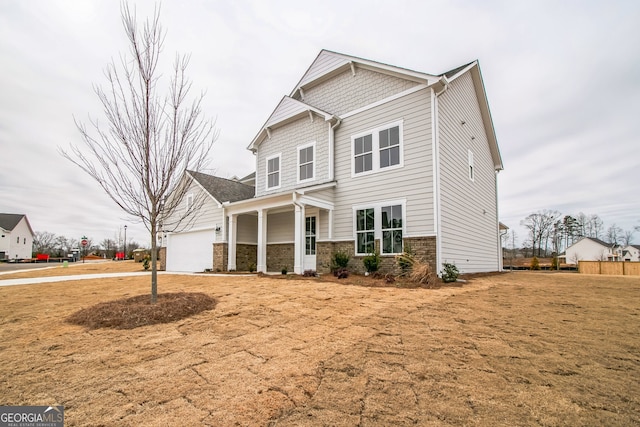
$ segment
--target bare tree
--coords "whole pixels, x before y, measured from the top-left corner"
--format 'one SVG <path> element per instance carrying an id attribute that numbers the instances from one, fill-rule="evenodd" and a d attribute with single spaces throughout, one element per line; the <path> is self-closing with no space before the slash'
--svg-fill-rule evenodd
<path id="1" fill-rule="evenodd" d="M 44 232 L 36 231 L 34 234 L 33 245 L 33 249 L 35 253 L 51 254 L 55 246 L 56 234 L 49 232 Z"/>
<path id="2" fill-rule="evenodd" d="M 618 226 L 614 223 L 607 229 L 606 236 L 608 243 L 612 244 L 613 245 L 618 245 L 621 241 L 623 238 L 623 232 L 622 228 Z"/>
<path id="3" fill-rule="evenodd" d="M 633 230 L 625 230 L 622 236 L 622 240 L 625 247 L 631 245 L 635 231 Z"/>
<path id="4" fill-rule="evenodd" d="M 547 251 L 549 238 L 552 237 L 554 225 L 556 221 L 560 218 L 561 213 L 557 211 L 544 209 L 536 213 L 531 214 L 521 221 L 521 225 L 525 227 L 529 230 L 529 235 L 533 246 L 533 255 L 536 255 L 535 250 L 537 244 L 538 251 L 537 256 L 541 256 L 543 243 L 545 247 L 545 256 Z"/>
<path id="5" fill-rule="evenodd" d="M 188 98 L 192 84 L 185 74 L 190 56 L 176 56 L 167 94 L 162 95 L 158 89 L 160 75 L 157 69 L 165 34 L 159 22 L 160 10 L 156 8 L 153 17 L 146 21 L 142 29 L 138 28 L 135 13 L 130 12 L 128 5 L 123 4 L 121 8 L 122 23 L 129 42 L 130 57 L 122 54 L 118 65 L 113 61 L 106 67 L 107 89 L 94 85 L 94 90 L 102 105 L 107 121 L 106 125 L 90 118 L 90 127 L 75 120 L 87 152 L 71 145 L 71 152 L 60 150 L 64 156 L 78 166 L 99 183 L 108 196 L 129 215 L 141 221 L 150 232 L 152 268 L 151 283 L 151 302 L 157 301 L 157 233 L 164 217 L 176 218 L 177 203 L 165 203 L 168 198 L 182 200 L 187 188 L 181 178 L 186 170 L 203 170 L 207 163 L 207 157 L 218 134 L 213 121 L 202 118 L 203 92 L 189 103 Z M 175 221 L 174 229 L 200 207 L 195 202 L 189 211 L 180 213 Z"/>

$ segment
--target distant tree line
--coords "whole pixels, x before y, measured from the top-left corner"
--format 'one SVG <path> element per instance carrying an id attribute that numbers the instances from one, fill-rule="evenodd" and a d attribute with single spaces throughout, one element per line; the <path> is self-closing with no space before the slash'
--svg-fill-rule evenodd
<path id="1" fill-rule="evenodd" d="M 628 246 L 633 240 L 634 232 L 640 231 L 640 226 L 630 230 L 624 230 L 614 223 L 606 228 L 603 220 L 596 214 L 586 214 L 581 212 L 575 215 L 564 215 L 558 211 L 545 209 L 529 215 L 519 223 L 529 232 L 520 248 L 516 247 L 517 234 L 512 230 L 502 236 L 504 248 L 513 252 L 517 251 L 526 258 L 531 256 L 546 257 L 561 253 L 583 237 L 596 238 L 612 245 Z"/>
<path id="2" fill-rule="evenodd" d="M 45 231 L 36 231 L 34 236 L 33 247 L 33 254 L 47 254 L 54 258 L 59 257 L 65 257 L 75 249 L 82 249 L 84 255 L 94 255 L 109 259 L 114 258 L 116 253 L 124 251 L 124 239 L 120 231 L 115 233 L 114 238 L 107 238 L 98 243 L 94 242 L 92 238 L 87 238 L 88 242 L 87 246 L 83 249 L 81 245 L 80 239 L 70 238 Z M 142 246 L 135 241 L 128 239 L 126 243 L 127 258 L 132 258 L 134 250 Z"/>

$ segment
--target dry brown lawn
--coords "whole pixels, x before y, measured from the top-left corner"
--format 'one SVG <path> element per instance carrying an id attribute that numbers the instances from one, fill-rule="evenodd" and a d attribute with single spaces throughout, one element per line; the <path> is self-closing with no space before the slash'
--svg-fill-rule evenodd
<path id="1" fill-rule="evenodd" d="M 159 292 L 203 292 L 218 300 L 216 308 L 177 322 L 125 330 L 102 329 L 90 330 L 66 323 L 65 319 L 76 311 L 98 303 L 147 293 L 150 287 L 146 276 L 0 287 L 0 405 L 65 405 L 66 425 L 124 425 L 129 426 L 206 425 L 341 426 L 400 425 L 522 425 L 640 425 L 640 278 L 523 272 L 475 279 L 461 286 L 436 289 L 406 289 L 358 286 L 332 282 L 261 277 L 160 276 Z M 65 269 L 76 274 L 88 266 Z M 54 270 L 33 271 L 31 275 L 48 274 Z M 136 272 L 141 265 L 129 263 Z"/>

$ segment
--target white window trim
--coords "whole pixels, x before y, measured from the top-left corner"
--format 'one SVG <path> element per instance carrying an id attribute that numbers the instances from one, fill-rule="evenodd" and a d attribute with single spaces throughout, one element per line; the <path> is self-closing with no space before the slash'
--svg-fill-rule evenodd
<path id="1" fill-rule="evenodd" d="M 469 148 L 468 153 L 468 173 L 469 179 L 473 182 L 475 179 L 475 175 L 474 158 L 473 153 Z"/>
<path id="2" fill-rule="evenodd" d="M 366 131 L 355 134 L 351 136 L 351 177 L 353 178 L 396 169 L 404 166 L 404 157 L 403 152 L 404 142 L 403 119 L 388 123 Z M 380 157 L 379 134 L 380 131 L 391 128 L 397 126 L 399 127 L 399 164 L 381 168 L 380 165 Z M 355 172 L 355 151 L 354 147 L 356 139 L 368 135 L 372 135 L 372 170 L 358 173 Z"/>
<path id="3" fill-rule="evenodd" d="M 303 145 L 297 147 L 297 161 L 296 159 L 297 166 L 296 170 L 297 182 L 298 184 L 302 183 L 306 183 L 316 180 L 316 165 L 317 161 L 316 148 L 316 141 L 311 141 L 313 142 Z M 304 149 L 308 148 L 313 147 L 312 177 L 307 179 L 301 180 L 300 177 L 300 152 Z"/>
<path id="4" fill-rule="evenodd" d="M 275 190 L 280 188 L 282 184 L 282 159 L 281 152 L 273 155 L 266 157 L 265 162 L 265 191 Z M 269 187 L 269 167 L 268 165 L 270 160 L 274 159 L 274 158 L 278 158 L 279 160 L 278 164 L 279 166 L 278 172 L 279 174 L 278 186 Z"/>
<path id="5" fill-rule="evenodd" d="M 357 256 L 363 256 L 370 255 L 367 253 L 361 253 L 357 252 L 357 211 L 360 210 L 374 208 L 374 239 L 382 242 L 382 207 L 398 205 L 402 205 L 402 231 L 403 239 L 407 236 L 406 231 L 406 216 L 407 212 L 406 207 L 406 199 L 397 199 L 395 200 L 391 200 L 379 202 L 354 205 L 352 207 L 352 224 L 354 247 L 354 254 Z M 398 253 L 382 253 L 382 249 L 379 254 L 382 256 L 394 256 Z"/>

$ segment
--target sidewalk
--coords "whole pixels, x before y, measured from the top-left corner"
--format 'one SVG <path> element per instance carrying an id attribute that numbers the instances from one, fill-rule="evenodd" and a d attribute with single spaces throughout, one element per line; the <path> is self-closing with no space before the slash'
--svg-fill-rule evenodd
<path id="1" fill-rule="evenodd" d="M 5 280 L 0 279 L 0 286 L 8 286 L 32 284 L 47 283 L 82 280 L 104 278 L 108 278 L 150 275 L 150 272 L 124 272 L 122 273 L 113 273 L 91 274 L 80 275 L 62 276 L 43 277 L 37 278 L 3 279 Z M 158 274 L 164 274 L 164 272 L 158 272 Z"/>

